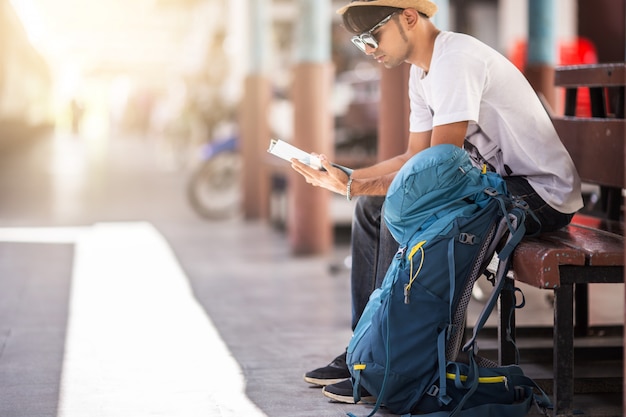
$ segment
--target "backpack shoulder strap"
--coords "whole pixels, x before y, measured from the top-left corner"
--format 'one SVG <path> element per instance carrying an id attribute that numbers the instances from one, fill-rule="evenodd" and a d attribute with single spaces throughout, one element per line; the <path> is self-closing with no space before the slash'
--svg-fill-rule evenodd
<path id="1" fill-rule="evenodd" d="M 479 316 L 473 329 L 473 334 L 471 338 L 463 347 L 463 351 L 467 351 L 470 347 L 474 345 L 478 334 L 485 324 L 492 311 L 503 288 L 505 283 L 505 278 L 509 270 L 511 258 L 514 249 L 521 240 L 525 233 L 525 228 L 524 224 L 525 216 L 525 211 L 517 207 L 505 214 L 500 222 L 499 228 L 508 228 L 509 233 L 505 243 L 498 253 L 499 260 L 494 282 L 494 287 L 489 298 L 485 304 Z M 499 196 L 494 196 L 502 201 Z"/>

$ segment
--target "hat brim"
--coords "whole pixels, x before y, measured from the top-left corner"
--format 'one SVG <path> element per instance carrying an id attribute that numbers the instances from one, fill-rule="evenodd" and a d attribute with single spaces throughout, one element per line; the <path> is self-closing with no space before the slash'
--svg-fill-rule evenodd
<path id="1" fill-rule="evenodd" d="M 366 1 L 353 1 L 337 10 L 338 14 L 342 15 L 349 9 L 353 7 L 366 6 L 383 6 L 394 7 L 403 9 L 412 8 L 424 14 L 430 18 L 437 12 L 437 6 L 429 0 L 373 0 L 369 1 L 365 0 Z"/>

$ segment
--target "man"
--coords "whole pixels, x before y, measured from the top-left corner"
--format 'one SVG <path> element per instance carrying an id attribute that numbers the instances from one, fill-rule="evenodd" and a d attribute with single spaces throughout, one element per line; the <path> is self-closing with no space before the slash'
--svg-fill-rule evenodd
<path id="1" fill-rule="evenodd" d="M 579 178 L 572 161 L 559 139 L 548 115 L 534 91 L 522 74 L 502 55 L 474 38 L 461 34 L 438 30 L 430 20 L 438 8 L 429 0 L 362 0 L 352 2 L 340 9 L 346 29 L 355 34 L 351 40 L 361 50 L 389 69 L 407 62 L 411 64 L 408 90 L 410 101 L 410 129 L 407 149 L 404 153 L 370 167 L 354 170 L 351 176 L 336 168 L 321 154 L 321 161 L 325 170 L 317 171 L 293 159 L 292 166 L 309 183 L 352 198 L 358 196 L 352 230 L 352 279 L 353 329 L 358 321 L 371 292 L 380 285 L 397 247 L 381 219 L 381 212 L 385 194 L 396 173 L 409 158 L 428 147 L 440 144 L 452 144 L 465 149 L 477 166 L 497 172 L 505 178 L 509 192 L 527 201 L 536 218 L 529 216 L 525 224 L 529 234 L 555 230 L 568 224 L 576 211 L 582 207 Z M 353 402 L 350 374 L 345 365 L 345 352 L 328 365 L 307 373 L 304 378 L 309 383 L 324 386 L 324 394 L 338 401 Z M 362 393 L 362 398 L 368 401 L 368 393 Z"/>

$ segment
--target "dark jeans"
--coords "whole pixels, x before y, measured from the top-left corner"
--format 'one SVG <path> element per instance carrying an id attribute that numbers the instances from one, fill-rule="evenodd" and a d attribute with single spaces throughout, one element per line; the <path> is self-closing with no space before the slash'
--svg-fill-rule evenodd
<path id="1" fill-rule="evenodd" d="M 398 248 L 398 244 L 391 235 L 382 219 L 383 205 L 385 197 L 359 197 L 356 204 L 352 227 L 352 260 L 351 279 L 352 301 L 352 328 L 354 329 L 373 290 L 381 285 L 387 270 Z M 527 216 L 525 223 L 526 227 L 526 234 L 532 234 L 556 230 L 569 224 L 573 215 L 560 213 L 547 204 L 534 190 L 523 177 L 505 177 L 507 187 L 511 194 L 524 199 L 540 223 L 531 216 Z"/>

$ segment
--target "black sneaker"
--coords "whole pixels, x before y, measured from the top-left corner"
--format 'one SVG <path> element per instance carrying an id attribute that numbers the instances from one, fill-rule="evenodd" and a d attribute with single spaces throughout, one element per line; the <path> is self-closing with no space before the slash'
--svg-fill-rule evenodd
<path id="1" fill-rule="evenodd" d="M 328 397 L 332 400 L 338 402 L 353 404 L 355 403 L 353 395 L 353 387 L 351 378 L 335 384 L 325 386 L 322 391 L 324 395 Z M 363 388 L 359 387 L 360 400 L 359 403 L 366 402 L 372 403 L 376 402 L 376 398 L 370 394 Z"/>
<path id="2" fill-rule="evenodd" d="M 312 371 L 307 372 L 304 376 L 304 380 L 309 383 L 315 385 L 324 386 L 337 383 L 351 377 L 351 376 L 346 363 L 346 351 L 333 360 L 331 363 L 324 367 L 318 368 Z"/>

